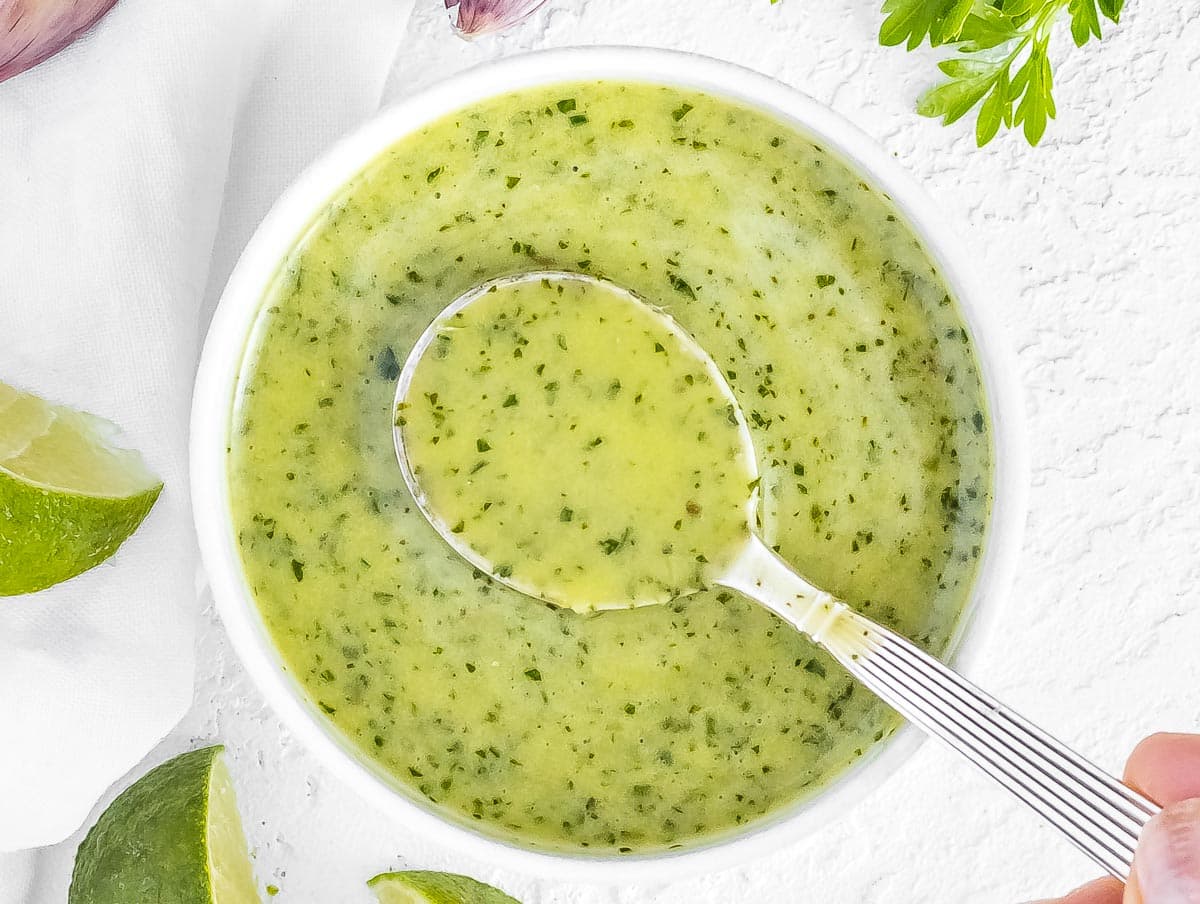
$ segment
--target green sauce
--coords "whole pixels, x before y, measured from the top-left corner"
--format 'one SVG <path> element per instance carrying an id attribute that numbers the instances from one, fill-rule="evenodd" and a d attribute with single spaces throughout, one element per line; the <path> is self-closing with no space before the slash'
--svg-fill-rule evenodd
<path id="1" fill-rule="evenodd" d="M 450 531 L 449 539 L 487 570 L 528 593 L 577 611 L 666 602 L 710 585 L 749 539 L 747 505 L 755 485 L 753 456 L 737 406 L 707 355 L 665 317 L 614 286 L 589 280 L 550 278 L 496 285 L 440 323 L 418 359 L 397 415 L 408 463 L 432 517 Z"/>
<path id="2" fill-rule="evenodd" d="M 304 235 L 267 294 L 246 355 L 231 428 L 229 472 L 238 537 L 247 578 L 285 664 L 322 712 L 380 773 L 449 817 L 523 844 L 578 851 L 653 851 L 728 833 L 816 791 L 894 729 L 896 718 L 810 643 L 765 610 L 728 592 L 703 591 L 671 603 L 585 616 L 522 596 L 466 564 L 431 528 L 406 491 L 393 448 L 394 397 L 401 361 L 437 312 L 472 286 L 508 273 L 567 269 L 602 276 L 663 308 L 712 355 L 741 403 L 759 460 L 761 536 L 814 583 L 934 651 L 944 649 L 972 589 L 990 506 L 991 447 L 984 395 L 966 329 L 938 273 L 890 202 L 802 134 L 764 114 L 695 92 L 631 84 L 593 83 L 526 90 L 458 112 L 398 142 L 343 189 Z"/>

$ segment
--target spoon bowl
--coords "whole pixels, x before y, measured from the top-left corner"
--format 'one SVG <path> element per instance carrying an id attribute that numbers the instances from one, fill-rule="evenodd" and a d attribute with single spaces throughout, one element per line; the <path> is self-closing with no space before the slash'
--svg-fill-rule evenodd
<path id="1" fill-rule="evenodd" d="M 491 280 L 467 291 L 441 311 L 423 332 L 403 364 L 397 383 L 393 437 L 402 476 L 417 506 L 437 532 L 462 557 L 495 580 L 554 606 L 586 612 L 668 602 L 715 584 L 750 538 L 757 519 L 759 473 L 749 427 L 734 392 L 713 359 L 667 312 L 608 280 L 572 272 L 536 271 Z M 585 588 L 567 572 L 581 569 L 630 571 L 632 560 L 648 567 L 645 579 L 628 581 L 615 574 L 601 586 Z M 571 308 L 590 307 L 600 313 L 573 325 L 590 335 L 566 339 L 559 301 Z M 651 524 L 657 514 L 646 500 L 668 485 L 687 497 L 665 501 L 670 523 Z M 622 370 L 621 354 L 629 355 L 657 379 L 637 378 Z M 475 484 L 503 469 L 495 498 Z M 688 539 L 715 528 L 720 535 L 701 549 Z M 570 400 L 599 409 L 594 419 L 570 411 Z M 477 437 L 460 434 L 466 417 L 480 424 Z M 668 442 L 680 430 L 690 431 L 684 443 Z M 718 470 L 737 486 L 718 487 Z M 535 498 L 549 495 L 558 501 L 537 507 Z M 515 497 L 520 515 L 502 511 Z M 456 378 L 470 370 L 476 379 L 469 384 Z M 647 521 L 650 531 L 624 519 Z M 686 547 L 690 560 L 677 562 Z"/>

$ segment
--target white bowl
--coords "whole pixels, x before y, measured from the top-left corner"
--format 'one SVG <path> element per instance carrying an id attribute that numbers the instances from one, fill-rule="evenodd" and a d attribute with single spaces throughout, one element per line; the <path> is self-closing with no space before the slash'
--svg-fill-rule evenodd
<path id="1" fill-rule="evenodd" d="M 492 96 L 535 85 L 608 78 L 694 88 L 765 111 L 807 133 L 890 196 L 940 268 L 971 330 L 992 412 L 995 465 L 992 521 L 975 589 L 952 648 L 954 663 L 965 666 L 1011 581 L 1025 510 L 1025 450 L 1015 370 L 991 316 L 989 296 L 978 283 L 950 225 L 913 179 L 870 138 L 828 108 L 773 79 L 735 65 L 695 55 L 644 48 L 592 47 L 532 53 L 466 71 L 386 110 L 342 140 L 306 170 L 277 201 L 248 244 L 230 278 L 211 325 L 199 368 L 191 422 L 191 488 L 200 548 L 221 617 L 241 661 L 282 720 L 328 768 L 369 801 L 408 827 L 470 856 L 538 875 L 599 882 L 662 881 L 739 864 L 791 842 L 849 810 L 915 750 L 922 737 L 910 726 L 874 749 L 813 798 L 785 807 L 736 833 L 677 851 L 638 856 L 587 856 L 540 851 L 495 839 L 448 820 L 400 790 L 357 752 L 312 705 L 272 644 L 243 575 L 230 509 L 226 449 L 239 370 L 255 316 L 281 261 L 302 236 L 320 207 L 347 181 L 397 140 L 450 112 Z"/>

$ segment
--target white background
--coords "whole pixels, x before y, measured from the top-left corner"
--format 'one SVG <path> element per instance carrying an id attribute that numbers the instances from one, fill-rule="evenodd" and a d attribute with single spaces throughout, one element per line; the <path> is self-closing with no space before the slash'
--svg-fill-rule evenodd
<path id="1" fill-rule="evenodd" d="M 1102 43 L 1078 51 L 1061 32 L 1055 49 L 1060 117 L 1037 150 L 1010 134 L 977 151 L 968 126 L 945 129 L 912 113 L 914 98 L 932 78 L 931 57 L 878 47 L 876 0 L 559 0 L 509 39 L 470 47 L 448 43 L 432 7 L 421 10 L 406 41 L 389 0 L 296 3 L 287 30 L 268 41 L 237 132 L 209 290 L 210 305 L 254 224 L 289 178 L 329 141 L 373 110 L 394 46 L 404 48 L 393 86 L 436 77 L 443 67 L 525 48 L 583 43 L 650 44 L 699 51 L 766 71 L 830 105 L 887 147 L 926 187 L 960 231 L 1001 302 L 999 316 L 1019 357 L 1031 444 L 1031 505 L 1020 577 L 971 676 L 1114 771 L 1139 737 L 1156 729 L 1200 730 L 1200 267 L 1200 9 L 1190 0 L 1132 1 L 1124 20 Z M 259 879 L 279 886 L 278 902 L 368 902 L 364 879 L 386 868 L 417 866 L 465 871 L 502 886 L 526 902 L 709 904 L 792 902 L 1017 902 L 1064 890 L 1092 873 L 1080 854 L 948 753 L 928 744 L 875 795 L 823 834 L 734 871 L 663 887 L 602 888 L 546 882 L 465 860 L 388 821 L 322 769 L 280 726 L 234 658 L 210 604 L 201 615 L 195 706 L 147 764 L 204 742 L 226 743 Z M 63 902 L 77 836 L 36 858 L 33 903 Z"/>

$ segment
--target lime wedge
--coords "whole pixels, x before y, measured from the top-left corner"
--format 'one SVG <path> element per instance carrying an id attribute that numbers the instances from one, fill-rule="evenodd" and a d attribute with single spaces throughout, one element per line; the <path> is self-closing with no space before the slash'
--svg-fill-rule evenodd
<path id="1" fill-rule="evenodd" d="M 217 745 L 183 754 L 153 769 L 117 797 L 89 832 L 77 851 L 67 904 L 133 904 L 138 901 L 159 904 L 259 904 L 232 786 Z"/>
<path id="2" fill-rule="evenodd" d="M 465 876 L 433 871 L 401 871 L 377 875 L 368 882 L 381 904 L 521 904 L 517 900 L 495 888 Z"/>
<path id="3" fill-rule="evenodd" d="M 148 470 L 137 452 L 113 445 L 118 428 L 101 418 L 53 404 L 0 383 L 0 596 L 30 593 L 71 578 L 109 558 L 142 522 L 162 490 L 162 483 Z"/>

